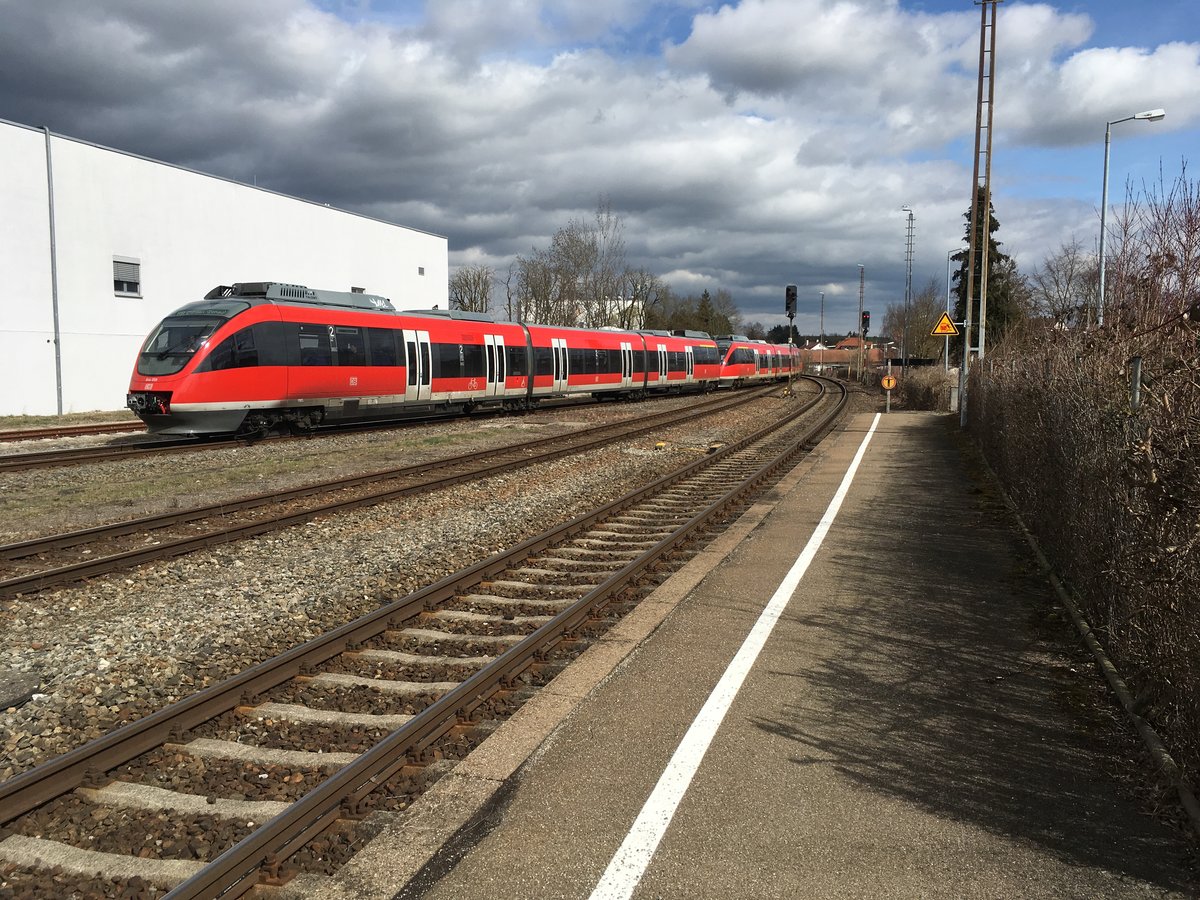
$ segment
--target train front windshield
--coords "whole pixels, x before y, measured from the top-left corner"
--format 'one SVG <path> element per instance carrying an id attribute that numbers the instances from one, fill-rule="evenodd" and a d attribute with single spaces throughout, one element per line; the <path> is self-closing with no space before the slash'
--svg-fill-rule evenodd
<path id="1" fill-rule="evenodd" d="M 158 376 L 176 374 L 186 365 L 207 338 L 226 321 L 249 308 L 250 304 L 237 301 L 202 301 L 184 306 L 164 319 L 143 345 L 137 364 L 137 372 L 144 376 Z"/>

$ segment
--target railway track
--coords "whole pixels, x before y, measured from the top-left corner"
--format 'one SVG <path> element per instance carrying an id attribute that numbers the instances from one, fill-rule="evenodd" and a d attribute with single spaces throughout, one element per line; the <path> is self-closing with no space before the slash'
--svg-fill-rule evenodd
<path id="1" fill-rule="evenodd" d="M 136 443 L 71 448 L 0 455 L 0 473 L 80 465 L 143 457 L 165 453 L 190 452 L 201 449 L 207 450 L 233 446 L 246 446 L 249 442 L 244 439 L 234 439 L 219 441 L 204 440 L 193 438 L 168 439 L 151 437 Z"/>
<path id="2" fill-rule="evenodd" d="M 102 423 L 68 426 L 47 427 L 28 429 L 0 430 L 0 443 L 42 439 L 54 439 L 67 437 L 145 431 L 144 423 L 131 421 L 123 423 Z"/>
<path id="3" fill-rule="evenodd" d="M 681 410 L 672 410 L 499 449 L 489 449 L 430 462 L 337 479 L 280 492 L 269 492 L 233 501 L 186 509 L 37 538 L 0 546 L 0 597 L 11 597 L 249 537 L 308 521 L 318 516 L 342 512 L 501 473 L 622 440 L 655 428 L 667 427 L 700 415 L 713 415 L 774 391 L 769 387 L 715 397 Z"/>
<path id="4" fill-rule="evenodd" d="M 403 427 L 412 427 L 459 418 L 457 413 L 441 412 L 427 415 L 410 415 L 403 418 L 319 427 L 310 432 L 298 434 L 249 435 L 229 437 L 186 436 L 178 437 L 147 436 L 131 443 L 0 454 L 0 473 L 90 464 L 145 457 L 163 453 L 181 453 L 250 446 L 265 441 L 287 441 L 308 440 L 327 435 L 394 430 Z M 8 432 L 39 437 L 64 437 L 105 433 L 101 431 L 62 429 L 42 429 L 36 434 L 32 432 Z M 541 411 L 575 406 L 595 401 L 581 401 L 577 398 L 542 400 L 536 408 Z M 512 415 L 511 411 L 490 409 L 473 412 L 472 417 L 479 420 Z M 145 428 L 140 425 L 120 429 L 129 432 Z M 80 429 L 94 426 L 76 426 Z"/>
<path id="5" fill-rule="evenodd" d="M 624 611 L 665 574 L 655 571 L 668 557 L 683 558 L 698 538 L 784 472 L 836 419 L 846 401 L 841 388 L 839 398 L 820 397 L 746 439 L 713 452 L 622 498 L 455 574 L 0 785 L 0 861 L 12 896 L 122 896 L 172 887 L 171 897 L 239 896 L 259 884 L 318 885 L 371 836 L 367 813 L 405 807 Z"/>

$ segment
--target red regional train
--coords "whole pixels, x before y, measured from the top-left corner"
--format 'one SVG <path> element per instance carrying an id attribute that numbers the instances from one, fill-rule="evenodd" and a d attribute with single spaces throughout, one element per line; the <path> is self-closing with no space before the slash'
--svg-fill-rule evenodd
<path id="1" fill-rule="evenodd" d="M 748 383 L 784 379 L 800 372 L 800 350 L 793 345 L 776 345 L 739 335 L 726 335 L 715 338 L 721 359 L 720 380 L 721 387 L 736 387 Z"/>
<path id="2" fill-rule="evenodd" d="M 371 294 L 319 291 L 296 285 L 264 282 L 220 286 L 167 316 L 145 340 L 135 364 L 126 403 L 154 432 L 170 434 L 251 433 L 286 427 L 302 431 L 324 424 L 388 418 L 419 410 L 468 410 L 485 406 L 527 409 L 543 398 L 568 396 L 633 397 L 655 392 L 712 389 L 724 381 L 717 342 L 706 334 L 572 328 L 496 322 L 486 315 L 456 311 L 397 311 L 388 299 Z M 772 378 L 775 369 L 762 369 L 740 381 Z"/>

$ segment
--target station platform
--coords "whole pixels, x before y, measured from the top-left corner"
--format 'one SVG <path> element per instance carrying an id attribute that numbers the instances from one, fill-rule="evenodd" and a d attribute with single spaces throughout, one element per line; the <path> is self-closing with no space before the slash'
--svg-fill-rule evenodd
<path id="1" fill-rule="evenodd" d="M 330 897 L 463 898 L 1196 897 L 1197 881 L 1186 838 L 1148 814 L 1113 759 L 1113 722 L 1079 698 L 1096 695 L 1100 678 L 1056 611 L 1053 593 L 982 471 L 963 452 L 956 419 L 933 413 L 856 414 L 719 538 L 572 665 L 409 810 L 395 816 L 324 894 Z"/>

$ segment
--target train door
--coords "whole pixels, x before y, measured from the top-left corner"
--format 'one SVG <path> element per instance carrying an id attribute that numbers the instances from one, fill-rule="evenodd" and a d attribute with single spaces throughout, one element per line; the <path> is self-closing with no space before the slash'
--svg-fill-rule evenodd
<path id="1" fill-rule="evenodd" d="M 407 373 L 407 379 L 405 397 L 405 402 L 416 402 L 431 400 L 431 354 L 429 331 L 404 330 L 403 335 L 405 350 Z"/>
<path id="2" fill-rule="evenodd" d="M 691 384 L 694 380 L 694 348 L 688 345 L 685 350 L 686 383 Z"/>
<path id="3" fill-rule="evenodd" d="M 485 335 L 486 377 L 485 397 L 503 396 L 506 378 L 506 364 L 504 338 L 502 335 Z"/>
<path id="4" fill-rule="evenodd" d="M 633 351 L 631 342 L 621 342 L 622 378 L 622 387 L 630 389 L 633 385 Z"/>
<path id="5" fill-rule="evenodd" d="M 558 393 L 564 393 L 568 390 L 569 368 L 569 357 L 567 349 L 567 343 L 565 338 L 551 338 L 554 367 L 553 378 L 553 392 Z"/>
<path id="6" fill-rule="evenodd" d="M 658 383 L 660 387 L 666 386 L 668 382 L 668 356 L 665 344 L 657 344 L 658 370 Z"/>

